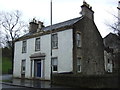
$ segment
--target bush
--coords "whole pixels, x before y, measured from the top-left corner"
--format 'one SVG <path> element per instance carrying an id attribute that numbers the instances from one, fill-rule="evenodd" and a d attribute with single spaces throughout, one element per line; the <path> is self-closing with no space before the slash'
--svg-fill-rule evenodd
<path id="1" fill-rule="evenodd" d="M 12 69 L 12 60 L 11 62 L 10 58 L 6 57 L 3 57 L 2 60 L 2 74 L 9 74 L 11 69 Z"/>

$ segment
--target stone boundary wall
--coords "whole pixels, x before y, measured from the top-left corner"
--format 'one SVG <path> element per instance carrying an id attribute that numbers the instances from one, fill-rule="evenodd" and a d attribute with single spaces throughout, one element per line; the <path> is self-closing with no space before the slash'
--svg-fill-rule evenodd
<path id="1" fill-rule="evenodd" d="M 120 84 L 119 86 L 119 80 L 118 75 L 110 75 L 112 74 L 105 75 L 101 75 L 97 76 L 99 75 L 93 76 L 95 75 L 89 76 L 78 75 L 70 74 L 54 74 L 53 77 L 53 84 L 62 85 L 75 87 L 88 88 L 119 88 Z"/>

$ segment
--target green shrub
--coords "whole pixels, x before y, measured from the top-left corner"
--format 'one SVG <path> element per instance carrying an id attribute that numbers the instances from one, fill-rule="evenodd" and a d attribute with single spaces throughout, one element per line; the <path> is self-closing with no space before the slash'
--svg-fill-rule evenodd
<path id="1" fill-rule="evenodd" d="M 8 71 L 12 69 L 12 63 L 11 58 L 5 57 L 3 57 L 2 60 L 2 74 L 8 74 L 10 72 Z"/>

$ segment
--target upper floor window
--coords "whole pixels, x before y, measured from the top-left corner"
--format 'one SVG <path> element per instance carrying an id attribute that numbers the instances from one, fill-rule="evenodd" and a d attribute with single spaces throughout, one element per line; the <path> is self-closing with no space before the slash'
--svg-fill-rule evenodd
<path id="1" fill-rule="evenodd" d="M 22 44 L 22 53 L 26 53 L 27 43 L 27 41 L 23 41 Z"/>
<path id="2" fill-rule="evenodd" d="M 39 51 L 40 49 L 40 38 L 36 38 L 35 45 L 35 51 Z"/>
<path id="3" fill-rule="evenodd" d="M 58 39 L 57 32 L 56 34 L 52 34 L 52 48 L 58 48 Z"/>
<path id="4" fill-rule="evenodd" d="M 57 57 L 53 58 L 52 59 L 52 70 L 53 72 L 57 72 L 58 70 L 58 61 Z"/>
<path id="5" fill-rule="evenodd" d="M 80 72 L 81 72 L 81 58 L 77 58 L 77 71 Z"/>
<path id="6" fill-rule="evenodd" d="M 81 47 L 81 34 L 79 33 L 77 33 L 76 38 L 77 40 L 76 41 L 77 47 Z"/>

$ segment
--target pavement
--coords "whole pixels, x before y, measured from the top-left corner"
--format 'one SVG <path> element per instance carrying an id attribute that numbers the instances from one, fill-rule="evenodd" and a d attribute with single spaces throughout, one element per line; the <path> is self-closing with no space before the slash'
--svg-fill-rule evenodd
<path id="1" fill-rule="evenodd" d="M 42 88 L 47 88 L 45 89 L 52 88 L 67 88 L 69 87 L 62 86 L 58 86 L 52 85 L 51 87 L 50 81 L 34 80 L 30 79 L 32 80 L 28 79 L 16 79 L 11 76 L 13 75 L 6 74 L 8 75 L 3 75 L 1 76 L 0 74 L 0 79 L 2 76 L 2 80 L 4 81 L 0 82 L 0 83 L 6 85 L 16 86 L 21 87 L 35 88 L 37 89 Z M 7 82 L 6 83 L 6 81 L 7 81 Z"/>

